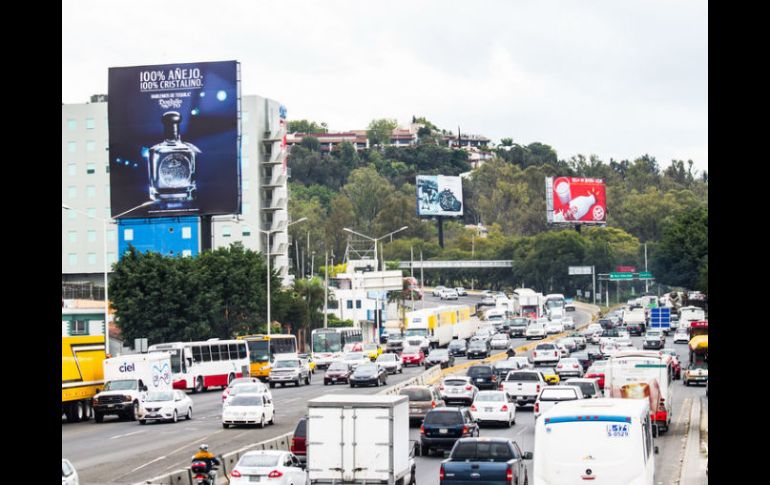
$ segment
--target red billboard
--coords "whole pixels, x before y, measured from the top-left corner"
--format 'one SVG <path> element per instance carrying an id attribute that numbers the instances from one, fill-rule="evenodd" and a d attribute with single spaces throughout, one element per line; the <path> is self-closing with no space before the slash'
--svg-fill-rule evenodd
<path id="1" fill-rule="evenodd" d="M 606 224 L 606 196 L 605 183 L 603 179 L 572 177 L 547 177 L 546 182 L 547 214 L 548 222 L 557 223 Z"/>
<path id="2" fill-rule="evenodd" d="M 632 266 L 617 266 L 616 268 L 616 272 L 628 272 L 632 273 L 636 272 L 636 267 Z"/>

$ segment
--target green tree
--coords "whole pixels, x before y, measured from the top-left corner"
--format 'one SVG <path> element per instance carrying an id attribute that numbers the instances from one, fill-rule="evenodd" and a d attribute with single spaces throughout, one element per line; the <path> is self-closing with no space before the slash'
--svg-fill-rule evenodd
<path id="1" fill-rule="evenodd" d="M 296 278 L 293 287 L 295 298 L 304 303 L 305 309 L 305 318 L 297 332 L 298 338 L 303 351 L 309 341 L 310 332 L 315 328 L 319 328 L 322 326 L 323 318 L 321 311 L 324 305 L 324 284 L 322 278 L 314 277 L 309 279 L 303 278 Z"/>
<path id="2" fill-rule="evenodd" d="M 317 123 L 313 121 L 304 120 L 304 119 L 302 120 L 292 120 L 288 121 L 287 131 L 290 133 L 302 133 L 311 134 L 328 133 L 328 128 L 326 122 Z"/>
<path id="3" fill-rule="evenodd" d="M 354 170 L 350 175 L 347 184 L 342 188 L 342 192 L 346 195 L 352 204 L 356 217 L 358 227 L 364 228 L 364 233 L 368 234 L 372 232 L 374 220 L 384 205 L 388 195 L 394 191 L 394 187 L 372 167 L 365 167 Z"/>
<path id="4" fill-rule="evenodd" d="M 382 146 L 390 143 L 392 133 L 398 126 L 396 119 L 382 119 L 376 119 L 371 121 L 367 129 L 367 136 L 372 146 Z"/>
<path id="5" fill-rule="evenodd" d="M 355 211 L 351 202 L 345 195 L 339 194 L 331 201 L 331 209 L 325 223 L 325 247 L 340 261 L 345 250 L 348 233 L 342 231 L 344 227 L 356 226 L 356 222 Z"/>
<path id="6" fill-rule="evenodd" d="M 509 147 L 513 146 L 513 139 L 509 137 L 505 138 L 502 138 L 500 142 L 501 147 L 502 146 Z"/>
<path id="7" fill-rule="evenodd" d="M 658 281 L 669 286 L 678 286 L 690 289 L 703 287 L 703 275 L 707 277 L 708 235 L 708 209 L 704 207 L 697 207 L 682 212 L 667 222 L 663 228 L 661 240 L 656 246 L 651 261 L 652 270 Z"/>

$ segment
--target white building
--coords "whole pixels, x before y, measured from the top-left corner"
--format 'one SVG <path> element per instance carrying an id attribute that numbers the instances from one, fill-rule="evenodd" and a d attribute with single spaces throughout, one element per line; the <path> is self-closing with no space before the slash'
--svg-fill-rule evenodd
<path id="1" fill-rule="evenodd" d="M 104 228 L 102 220 L 110 218 L 109 156 L 108 145 L 107 96 L 100 95 L 91 97 L 91 102 L 79 104 L 62 104 L 62 203 L 76 210 L 62 210 L 62 282 L 90 282 L 102 287 L 105 253 L 103 244 Z M 276 101 L 253 95 L 241 97 L 242 125 L 241 167 L 242 181 L 242 213 L 236 216 L 217 216 L 212 219 L 212 248 L 223 247 L 239 241 L 252 250 L 263 251 L 267 237 L 259 229 L 270 231 L 270 245 L 271 266 L 282 276 L 284 283 L 288 283 L 288 184 L 287 151 L 284 141 L 287 126 L 281 115 L 281 105 Z M 117 261 L 118 241 L 117 224 L 107 224 L 106 260 L 109 265 Z"/>

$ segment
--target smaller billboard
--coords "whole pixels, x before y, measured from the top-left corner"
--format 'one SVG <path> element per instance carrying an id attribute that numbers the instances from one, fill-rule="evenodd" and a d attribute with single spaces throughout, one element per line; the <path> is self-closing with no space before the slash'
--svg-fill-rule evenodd
<path id="1" fill-rule="evenodd" d="M 460 176 L 424 175 L 419 175 L 416 180 L 417 194 L 417 216 L 463 216 L 462 182 Z"/>
<path id="2" fill-rule="evenodd" d="M 546 184 L 547 219 L 551 223 L 606 224 L 606 196 L 605 183 L 603 179 L 572 177 L 547 177 Z"/>

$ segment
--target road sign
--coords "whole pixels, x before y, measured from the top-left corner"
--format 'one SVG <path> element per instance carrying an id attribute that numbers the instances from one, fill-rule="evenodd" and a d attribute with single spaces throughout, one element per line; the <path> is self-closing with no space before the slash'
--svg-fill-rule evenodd
<path id="1" fill-rule="evenodd" d="M 616 268 L 616 272 L 624 273 L 625 272 L 632 273 L 636 272 L 636 267 L 632 266 L 617 266 Z"/>
<path id="2" fill-rule="evenodd" d="M 571 275 L 591 275 L 592 273 L 592 267 L 590 266 L 569 266 L 568 270 L 568 274 Z"/>
<path id="3" fill-rule="evenodd" d="M 660 308 L 654 308 L 650 309 L 650 319 L 651 327 L 666 330 L 670 329 L 670 308 L 664 307 Z"/>
<path id="4" fill-rule="evenodd" d="M 611 280 L 629 280 L 633 279 L 633 273 L 622 273 L 614 272 L 609 274 L 610 281 Z"/>
<path id="5" fill-rule="evenodd" d="M 639 274 L 639 278 L 642 279 L 652 279 L 654 278 L 651 272 L 640 272 Z"/>
<path id="6" fill-rule="evenodd" d="M 580 297 L 582 296 L 582 294 L 581 290 L 576 290 L 577 296 Z"/>

